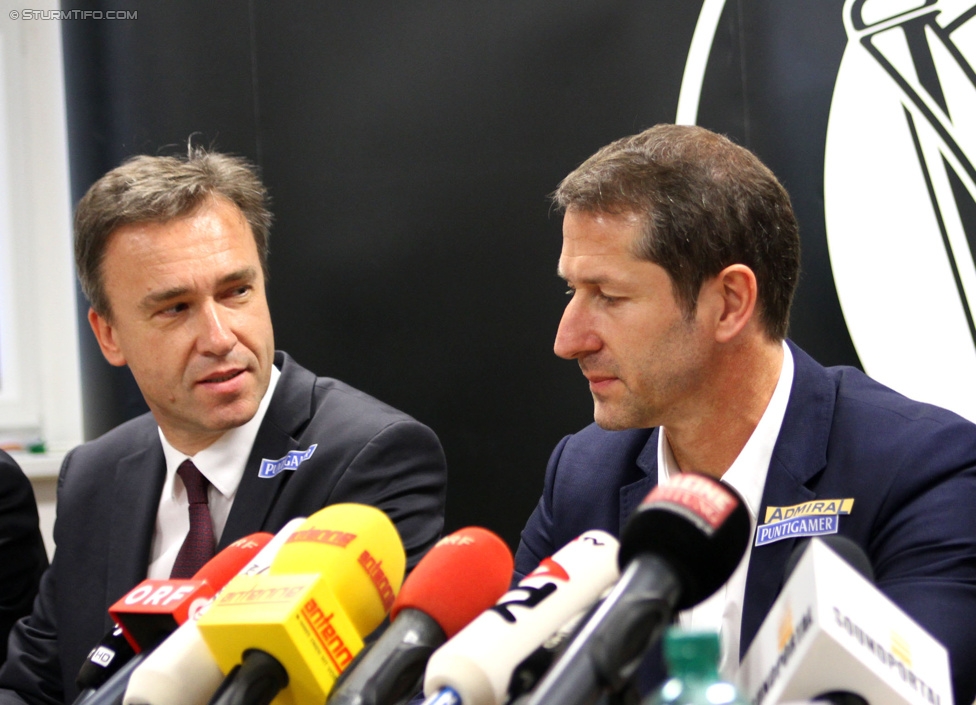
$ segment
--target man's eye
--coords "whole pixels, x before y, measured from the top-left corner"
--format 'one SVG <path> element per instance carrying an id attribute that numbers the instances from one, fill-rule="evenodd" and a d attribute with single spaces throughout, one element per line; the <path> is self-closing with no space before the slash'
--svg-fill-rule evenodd
<path id="1" fill-rule="evenodd" d="M 162 309 L 159 312 L 159 314 L 164 315 L 176 315 L 188 309 L 188 304 L 181 302 L 182 303 L 177 303 Z"/>

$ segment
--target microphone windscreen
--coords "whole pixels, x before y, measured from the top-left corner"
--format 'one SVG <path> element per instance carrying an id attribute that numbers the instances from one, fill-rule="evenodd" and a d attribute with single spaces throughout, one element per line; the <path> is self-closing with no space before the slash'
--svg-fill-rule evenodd
<path id="1" fill-rule="evenodd" d="M 404 578 L 405 552 L 393 522 L 378 508 L 357 504 L 334 504 L 315 513 L 288 537 L 275 556 L 267 574 L 238 575 L 222 590 L 196 624 L 221 671 L 228 674 L 256 649 L 274 658 L 287 671 L 288 683 L 276 702 L 324 702 L 338 677 L 363 647 L 363 638 L 382 623 Z M 258 684 L 261 673 L 253 673 L 257 680 L 249 684 L 234 678 L 242 687 Z M 239 691 L 227 690 L 236 697 Z"/>
<path id="2" fill-rule="evenodd" d="M 403 582 L 406 565 L 405 551 L 395 526 L 385 513 L 372 506 L 350 503 L 329 505 L 310 516 L 282 545 L 271 564 L 270 575 L 282 575 L 318 572 L 327 576 L 329 588 L 360 635 L 365 636 L 374 630 L 386 617 Z"/>
<path id="3" fill-rule="evenodd" d="M 727 581 L 745 554 L 751 532 L 749 514 L 741 497 L 730 487 L 709 477 L 694 473 L 681 473 L 666 484 L 659 485 L 651 491 L 628 521 L 622 534 L 618 559 L 622 569 L 639 553 L 650 553 L 664 559 L 678 575 L 682 589 L 676 609 L 683 610 L 692 607 L 708 597 Z"/>
<path id="4" fill-rule="evenodd" d="M 219 589 L 225 585 L 267 544 L 274 538 L 273 534 L 265 532 L 257 532 L 237 540 L 230 544 L 218 553 L 199 569 L 192 579 L 197 580 L 206 580 L 212 587 Z"/>
<path id="5" fill-rule="evenodd" d="M 421 560 L 404 583 L 391 611 L 391 620 L 395 620 L 400 609 L 415 608 L 434 619 L 449 639 L 481 613 L 492 606 L 509 589 L 514 569 L 512 553 L 505 542 L 491 531 L 478 527 L 469 527 L 457 531 L 439 541 Z"/>

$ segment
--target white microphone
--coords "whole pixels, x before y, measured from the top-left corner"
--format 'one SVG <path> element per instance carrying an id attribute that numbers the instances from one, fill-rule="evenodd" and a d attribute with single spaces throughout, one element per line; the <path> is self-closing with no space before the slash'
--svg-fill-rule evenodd
<path id="1" fill-rule="evenodd" d="M 619 542 L 607 532 L 593 530 L 586 532 L 545 560 L 514 588 L 431 655 L 425 676 L 424 691 L 430 703 L 440 697 L 456 698 L 452 702 L 466 705 L 500 705 L 505 701 L 512 673 L 522 660 L 572 617 L 596 601 L 603 591 L 618 579 L 617 555 Z"/>
<path id="2" fill-rule="evenodd" d="M 225 678 L 200 634 L 195 620 L 203 613 L 202 609 L 194 618 L 186 621 L 158 646 L 132 673 L 123 700 L 124 705 L 205 705 Z M 266 572 L 281 546 L 306 519 L 296 517 L 286 524 L 264 548 L 240 571 L 237 575 L 254 575 Z"/>
<path id="3" fill-rule="evenodd" d="M 858 696 L 871 705 L 952 705 L 953 701 L 947 650 L 820 539 L 813 539 L 800 559 L 759 630 L 739 668 L 738 685 L 753 705 L 768 705 L 791 700 L 818 699 L 828 693 Z"/>

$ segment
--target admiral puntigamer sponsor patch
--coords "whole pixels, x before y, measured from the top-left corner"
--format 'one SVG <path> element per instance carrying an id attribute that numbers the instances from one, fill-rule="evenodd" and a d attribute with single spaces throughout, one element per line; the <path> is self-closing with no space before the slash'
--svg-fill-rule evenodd
<path id="1" fill-rule="evenodd" d="M 313 443 L 307 450 L 297 450 L 288 452 L 284 457 L 276 460 L 262 459 L 258 474 L 260 478 L 272 478 L 284 470 L 296 470 L 300 464 L 312 456 L 318 445 Z"/>
<path id="2" fill-rule="evenodd" d="M 755 545 L 759 546 L 790 538 L 817 536 L 837 533 L 839 526 L 839 515 L 850 514 L 854 502 L 853 498 L 835 499 L 815 500 L 787 507 L 767 507 L 764 522 L 757 529 Z"/>

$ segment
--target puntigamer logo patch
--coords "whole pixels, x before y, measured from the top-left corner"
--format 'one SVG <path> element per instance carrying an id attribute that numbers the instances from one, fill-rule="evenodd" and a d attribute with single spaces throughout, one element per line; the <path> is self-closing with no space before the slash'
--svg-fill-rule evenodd
<path id="1" fill-rule="evenodd" d="M 787 507 L 767 507 L 764 522 L 757 529 L 755 545 L 760 546 L 789 538 L 819 536 L 837 533 L 839 526 L 839 515 L 850 514 L 854 503 L 853 498 L 835 499 L 815 500 Z"/>
<path id="2" fill-rule="evenodd" d="M 258 474 L 260 478 L 272 478 L 281 472 L 287 470 L 295 471 L 300 464 L 312 456 L 318 445 L 313 443 L 307 450 L 299 450 L 291 451 L 281 458 L 276 460 L 262 459 Z"/>

